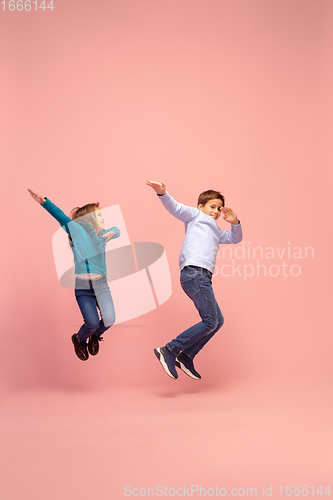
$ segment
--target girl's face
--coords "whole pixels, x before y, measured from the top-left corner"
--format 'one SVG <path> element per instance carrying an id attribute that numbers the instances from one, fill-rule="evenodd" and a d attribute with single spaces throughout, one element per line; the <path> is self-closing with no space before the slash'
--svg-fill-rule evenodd
<path id="1" fill-rule="evenodd" d="M 95 211 L 96 217 L 96 219 L 101 229 L 104 229 L 104 218 L 100 209 L 98 209 Z"/>

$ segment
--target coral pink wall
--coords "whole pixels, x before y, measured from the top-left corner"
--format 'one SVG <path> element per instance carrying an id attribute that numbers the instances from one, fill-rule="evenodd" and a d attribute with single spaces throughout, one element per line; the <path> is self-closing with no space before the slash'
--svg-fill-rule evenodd
<path id="1" fill-rule="evenodd" d="M 195 310 L 179 286 L 178 258 L 184 234 L 183 224 L 170 216 L 145 184 L 145 178 L 165 181 L 169 192 L 179 201 L 194 206 L 199 192 L 210 188 L 221 190 L 242 221 L 245 247 L 275 247 L 284 257 L 264 258 L 259 263 L 280 276 L 221 276 L 221 265 L 232 264 L 232 258 L 219 256 L 214 288 L 226 321 L 222 330 L 198 357 L 197 365 L 208 386 L 217 386 L 230 380 L 269 379 L 285 384 L 294 382 L 328 384 L 332 379 L 331 294 L 332 268 L 330 256 L 331 173 L 332 49 L 331 0 L 135 1 L 54 1 L 54 12 L 0 12 L 1 97 L 1 151 L 3 170 L 1 201 L 3 205 L 2 234 L 2 367 L 4 388 L 87 388 L 171 383 L 158 368 L 152 350 L 198 320 Z M 106 336 L 100 356 L 84 364 L 75 358 L 69 338 L 82 322 L 72 291 L 58 285 L 50 239 L 59 226 L 27 195 L 27 186 L 43 194 L 68 213 L 75 206 L 98 200 L 105 206 L 119 203 L 131 241 L 157 241 L 166 248 L 174 290 L 169 301 L 149 314 L 114 327 Z M 301 274 L 295 277 L 282 275 L 282 263 L 300 266 Z M 235 259 L 235 265 L 256 265 L 256 258 Z M 298 258 L 286 257 L 289 248 L 300 247 Z M 304 247 L 313 247 L 314 257 L 304 258 Z M 219 227 L 229 229 L 222 220 Z"/>

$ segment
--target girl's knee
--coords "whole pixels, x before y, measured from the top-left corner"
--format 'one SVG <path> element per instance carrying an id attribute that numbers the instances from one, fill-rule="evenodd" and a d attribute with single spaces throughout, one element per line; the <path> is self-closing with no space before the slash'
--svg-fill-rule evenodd
<path id="1" fill-rule="evenodd" d="M 103 317 L 103 323 L 106 328 L 110 328 L 115 322 L 115 315 L 113 314 L 114 315 L 109 315 L 105 317 Z"/>

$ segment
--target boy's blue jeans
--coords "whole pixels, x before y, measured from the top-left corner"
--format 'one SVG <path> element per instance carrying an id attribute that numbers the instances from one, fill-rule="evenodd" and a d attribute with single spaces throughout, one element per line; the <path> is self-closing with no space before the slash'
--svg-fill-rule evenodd
<path id="1" fill-rule="evenodd" d="M 88 280 L 76 278 L 75 285 L 75 296 L 83 317 L 84 322 L 77 334 L 80 342 L 86 342 L 87 338 L 93 333 L 97 336 L 100 336 L 114 324 L 115 320 L 115 313 L 114 306 L 110 290 L 107 281 L 107 277 L 94 280 Z M 99 316 L 97 308 L 100 310 L 101 320 Z"/>
<path id="2" fill-rule="evenodd" d="M 176 356 L 181 352 L 193 359 L 203 347 L 221 327 L 224 323 L 224 319 L 215 298 L 212 286 L 212 273 L 206 269 L 194 266 L 187 266 L 181 270 L 180 282 L 182 287 L 185 292 L 194 303 L 198 311 L 202 321 L 191 327 L 183 332 L 165 346 Z"/>

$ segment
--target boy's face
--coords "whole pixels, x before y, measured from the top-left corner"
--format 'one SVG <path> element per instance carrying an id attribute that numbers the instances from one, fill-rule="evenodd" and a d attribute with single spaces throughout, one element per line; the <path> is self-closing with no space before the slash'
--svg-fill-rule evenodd
<path id="1" fill-rule="evenodd" d="M 220 217 L 223 204 L 222 200 L 218 199 L 213 199 L 208 201 L 205 205 L 199 204 L 198 206 L 199 210 L 200 210 L 207 215 L 210 216 L 216 220 Z"/>

